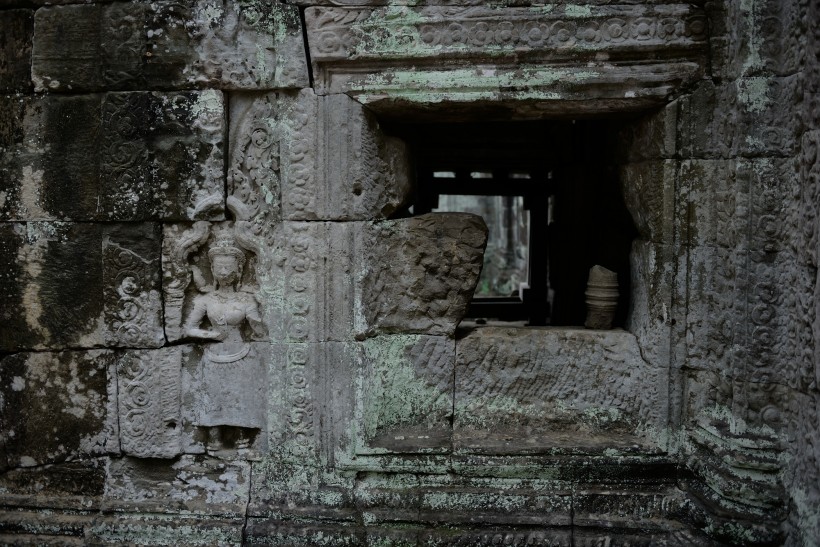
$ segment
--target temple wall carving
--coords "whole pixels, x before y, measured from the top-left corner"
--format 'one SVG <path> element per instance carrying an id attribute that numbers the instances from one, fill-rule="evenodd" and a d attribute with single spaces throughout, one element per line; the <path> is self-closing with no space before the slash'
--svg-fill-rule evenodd
<path id="1" fill-rule="evenodd" d="M 497 0 L 86 1 L 0 0 L 0 544 L 361 545 L 812 545 L 820 535 L 820 277 L 820 171 L 818 1 L 764 0 L 682 3 L 659 0 L 560 2 Z M 419 214 L 418 151 L 401 130 L 471 123 L 490 134 L 495 122 L 557 128 L 592 120 L 607 156 L 589 158 L 573 129 L 550 137 L 542 158 L 560 174 L 580 177 L 585 163 L 605 165 L 636 231 L 619 282 L 630 292 L 624 321 L 611 330 L 466 319 L 480 275 L 491 219 L 456 211 Z"/>

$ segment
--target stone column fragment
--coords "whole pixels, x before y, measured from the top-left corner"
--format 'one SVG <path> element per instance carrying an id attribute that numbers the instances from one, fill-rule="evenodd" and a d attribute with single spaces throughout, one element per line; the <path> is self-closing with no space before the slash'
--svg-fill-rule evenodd
<path id="1" fill-rule="evenodd" d="M 36 91 L 46 91 L 165 89 L 183 89 L 213 87 L 225 89 L 264 89 L 308 86 L 308 78 L 298 7 L 280 4 L 245 1 L 225 3 L 217 0 L 195 0 L 151 2 L 145 0 L 125 3 L 59 6 L 42 8 L 36 12 L 32 70 Z"/>
<path id="2" fill-rule="evenodd" d="M 260 300 L 272 340 L 285 342 L 348 341 L 386 333 L 444 335 L 450 336 L 465 313 L 479 276 L 488 230 L 479 216 L 448 212 L 385 222 L 285 222 L 273 233 L 274 247 L 262 251 L 260 261 L 271 265 L 270 269 L 260 268 Z"/>
<path id="3" fill-rule="evenodd" d="M 181 93 L 144 92 L 22 98 L 0 98 L 0 117 L 9 130 L 0 134 L 0 145 L 7 150 L 0 160 L 0 220 L 64 220 L 91 221 L 218 218 L 224 210 L 223 153 L 224 115 L 223 96 L 219 91 Z"/>

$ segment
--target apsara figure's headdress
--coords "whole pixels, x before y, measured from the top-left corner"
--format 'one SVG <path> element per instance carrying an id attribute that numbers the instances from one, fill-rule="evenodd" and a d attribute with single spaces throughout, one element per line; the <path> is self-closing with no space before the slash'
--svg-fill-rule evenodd
<path id="1" fill-rule="evenodd" d="M 208 257 L 212 262 L 216 256 L 230 256 L 234 257 L 241 268 L 244 264 L 246 258 L 244 252 L 237 246 L 235 238 L 228 229 L 215 234 L 215 238 L 208 251 Z"/>

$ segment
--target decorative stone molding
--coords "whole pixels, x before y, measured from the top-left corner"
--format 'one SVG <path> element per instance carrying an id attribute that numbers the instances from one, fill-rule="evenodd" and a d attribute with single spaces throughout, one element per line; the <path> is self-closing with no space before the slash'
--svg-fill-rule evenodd
<path id="1" fill-rule="evenodd" d="M 237 209 L 236 216 L 253 222 L 257 233 L 265 233 L 268 245 L 272 244 L 271 229 L 280 220 L 368 220 L 388 217 L 407 201 L 411 188 L 406 150 L 402 141 L 384 135 L 373 115 L 362 106 L 344 95 L 320 97 L 307 88 L 297 94 L 279 93 L 262 96 L 238 95 L 232 102 L 231 115 L 232 135 L 229 178 L 229 206 Z"/>
<path id="2" fill-rule="evenodd" d="M 708 23 L 702 11 L 690 5 L 667 4 L 663 5 L 551 6 L 523 8 L 404 6 L 361 8 L 308 7 L 306 17 L 310 52 L 319 93 L 348 93 L 360 102 L 387 109 L 391 102 L 403 104 L 471 103 L 504 100 L 506 108 L 526 110 L 530 118 L 540 111 L 550 112 L 550 105 L 560 99 L 562 111 L 602 111 L 645 107 L 663 102 L 675 88 L 700 76 Z M 569 59 L 576 65 L 567 69 Z"/>
<path id="3" fill-rule="evenodd" d="M 737 544 L 753 545 L 758 544 L 769 545 L 783 541 L 780 524 L 785 517 L 784 492 L 781 479 L 782 467 L 780 442 L 776 436 L 762 431 L 747 430 L 725 419 L 705 418 L 689 432 L 684 465 L 696 480 L 685 480 L 685 485 L 698 502 L 692 509 L 693 514 L 709 535 Z"/>
<path id="4" fill-rule="evenodd" d="M 359 104 L 344 95 L 315 96 L 309 90 L 299 94 L 290 117 L 288 127 L 290 137 L 286 142 L 283 150 L 287 158 L 283 187 L 285 219 L 294 220 L 343 220 L 387 218 L 406 202 L 411 190 L 409 162 L 403 141 L 383 135 L 374 116 Z"/>

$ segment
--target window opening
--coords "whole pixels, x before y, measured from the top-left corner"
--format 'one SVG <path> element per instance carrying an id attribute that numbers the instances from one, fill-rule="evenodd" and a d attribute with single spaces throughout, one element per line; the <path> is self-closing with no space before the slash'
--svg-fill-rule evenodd
<path id="1" fill-rule="evenodd" d="M 481 276 L 467 316 L 475 318 L 494 318 L 502 320 L 526 320 L 531 325 L 546 325 L 549 317 L 548 284 L 548 253 L 546 231 L 548 199 L 550 191 L 549 178 L 547 172 L 540 172 L 533 178 L 522 178 L 520 172 L 510 172 L 502 168 L 482 171 L 461 169 L 442 171 L 422 163 L 417 167 L 418 185 L 414 213 L 449 211 L 471 212 L 483 217 L 489 228 L 489 235 Z M 453 173 L 454 177 L 441 177 L 439 173 Z"/>
<path id="2" fill-rule="evenodd" d="M 525 122 L 383 123 L 382 127 L 389 133 L 407 141 L 413 154 L 416 174 L 416 194 L 410 207 L 403 214 L 417 215 L 437 211 L 470 212 L 483 216 L 490 231 L 484 266 L 473 301 L 466 314 L 467 319 L 522 322 L 529 325 L 583 326 L 586 315 L 585 292 L 589 269 L 597 263 L 618 273 L 620 296 L 614 326 L 625 326 L 630 302 L 631 278 L 629 257 L 632 240 L 638 235 L 623 201 L 618 177 L 617 136 L 625 120 L 547 120 Z"/>

